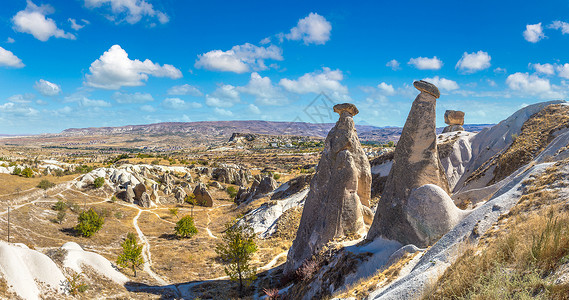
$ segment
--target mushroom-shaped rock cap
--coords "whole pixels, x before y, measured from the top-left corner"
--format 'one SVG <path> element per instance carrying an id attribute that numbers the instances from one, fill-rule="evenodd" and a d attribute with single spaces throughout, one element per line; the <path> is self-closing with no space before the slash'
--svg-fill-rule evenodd
<path id="1" fill-rule="evenodd" d="M 338 113 L 341 116 L 344 111 L 348 112 L 352 117 L 358 114 L 360 112 L 359 111 L 354 104 L 348 103 L 341 103 L 343 104 L 338 104 L 333 107 L 334 112 Z"/>
<path id="2" fill-rule="evenodd" d="M 425 92 L 432 95 L 433 96 L 437 99 L 440 97 L 440 93 L 438 89 L 434 84 L 421 80 L 419 81 L 414 81 L 413 86 L 417 89 L 422 92 Z"/>

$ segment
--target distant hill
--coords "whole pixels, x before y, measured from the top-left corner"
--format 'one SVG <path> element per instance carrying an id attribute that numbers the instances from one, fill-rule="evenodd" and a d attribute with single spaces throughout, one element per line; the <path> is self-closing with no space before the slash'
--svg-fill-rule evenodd
<path id="1" fill-rule="evenodd" d="M 141 125 L 132 125 L 117 127 L 73 128 L 67 129 L 56 135 L 66 137 L 95 136 L 121 136 L 130 135 L 153 136 L 166 136 L 171 135 L 188 138 L 205 142 L 220 142 L 227 141 L 234 132 L 273 135 L 287 135 L 321 137 L 325 137 L 334 125 L 333 123 L 325 123 L 317 124 L 313 123 L 295 122 L 251 121 L 204 121 L 202 122 L 172 122 Z M 402 127 L 387 127 L 383 128 L 369 125 L 355 125 L 359 136 L 362 141 L 377 141 L 382 142 L 397 141 L 401 133 Z M 493 126 L 490 124 L 478 124 L 474 125 L 463 125 L 466 131 L 479 131 L 486 127 Z M 437 129 L 438 133 L 442 132 L 442 127 Z"/>

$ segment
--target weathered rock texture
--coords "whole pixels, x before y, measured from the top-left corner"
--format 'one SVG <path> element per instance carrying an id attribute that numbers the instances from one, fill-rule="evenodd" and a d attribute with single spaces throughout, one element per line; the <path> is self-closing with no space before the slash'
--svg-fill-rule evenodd
<path id="1" fill-rule="evenodd" d="M 203 183 L 199 183 L 195 188 L 193 192 L 196 198 L 196 201 L 199 205 L 207 207 L 212 207 L 213 205 L 213 199 L 209 192 L 207 191 L 206 187 Z"/>
<path id="2" fill-rule="evenodd" d="M 369 205 L 371 182 L 371 175 L 369 162 L 362 148 L 354 126 L 353 116 L 359 112 L 353 104 L 345 103 L 334 106 L 334 111 L 340 114 L 339 120 L 328 134 L 323 152 L 315 174 L 310 184 L 310 189 L 306 201 L 297 235 L 289 252 L 285 269 L 285 273 L 293 272 L 307 259 L 320 250 L 326 244 L 334 239 L 348 235 L 361 233 L 365 230 L 362 210 L 362 205 Z"/>
<path id="3" fill-rule="evenodd" d="M 433 85 L 423 81 L 413 83 L 415 87 L 421 91 L 414 101 L 410 112 L 403 129 L 402 134 L 394 153 L 394 161 L 385 185 L 385 189 L 379 202 L 375 216 L 366 239 L 371 240 L 379 236 L 389 239 L 396 240 L 404 244 L 414 244 L 420 247 L 427 246 L 439 234 L 428 234 L 433 231 L 429 229 L 426 234 L 419 229 L 423 220 L 417 220 L 410 216 L 408 210 L 409 195 L 416 189 L 427 184 L 433 184 L 439 186 L 448 196 L 449 190 L 448 181 L 439 160 L 436 142 L 436 96 L 439 90 Z M 417 205 L 421 205 L 422 201 L 413 201 Z M 432 200 L 425 202 L 425 205 L 431 205 Z M 432 228 L 436 225 L 427 225 Z"/>
<path id="4" fill-rule="evenodd" d="M 445 123 L 450 126 L 448 126 L 443 129 L 443 133 L 459 131 L 464 131 L 464 128 L 462 126 L 464 123 L 464 119 L 465 113 L 461 111 L 447 110 L 446 111 L 444 117 Z"/>

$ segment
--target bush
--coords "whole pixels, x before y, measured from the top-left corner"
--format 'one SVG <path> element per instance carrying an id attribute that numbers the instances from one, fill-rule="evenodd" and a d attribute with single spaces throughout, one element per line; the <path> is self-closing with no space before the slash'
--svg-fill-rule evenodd
<path id="1" fill-rule="evenodd" d="M 277 173 L 276 172 L 273 176 L 273 177 L 275 180 L 279 180 L 281 177 L 281 175 Z"/>
<path id="2" fill-rule="evenodd" d="M 232 186 L 228 186 L 226 189 L 226 191 L 229 195 L 231 198 L 235 198 L 237 194 L 237 192 L 238 192 L 236 188 Z"/>
<path id="3" fill-rule="evenodd" d="M 53 210 L 58 211 L 65 211 L 67 207 L 67 204 L 64 202 L 60 200 L 52 207 Z"/>
<path id="4" fill-rule="evenodd" d="M 296 275 L 299 280 L 303 281 L 307 281 L 311 279 L 314 274 L 318 271 L 318 265 L 315 261 L 311 260 L 306 260 L 300 267 L 300 268 L 296 270 Z"/>
<path id="5" fill-rule="evenodd" d="M 68 291 L 71 295 L 75 296 L 86 291 L 89 287 L 88 285 L 81 281 L 81 274 L 77 274 L 67 277 L 66 275 L 67 283 L 67 287 Z"/>
<path id="6" fill-rule="evenodd" d="M 18 167 L 15 167 L 12 173 L 12 175 L 21 175 L 22 171 L 22 169 Z"/>
<path id="7" fill-rule="evenodd" d="M 81 213 L 78 217 L 78 224 L 73 229 L 80 235 L 84 237 L 90 237 L 94 234 L 101 229 L 104 223 L 104 218 L 99 216 L 94 210 L 90 209 Z"/>
<path id="8" fill-rule="evenodd" d="M 55 186 L 55 184 L 46 179 L 44 179 L 40 181 L 41 182 L 37 185 L 37 189 L 38 188 L 46 190 L 51 188 Z"/>
<path id="9" fill-rule="evenodd" d="M 199 232 L 195 226 L 193 218 L 189 216 L 185 216 L 179 220 L 176 224 L 175 229 L 176 235 L 181 238 L 189 238 L 193 236 Z"/>
<path id="10" fill-rule="evenodd" d="M 64 220 L 66 216 L 66 212 L 63 210 L 59 210 L 61 211 L 58 211 L 56 218 L 52 220 L 54 223 L 61 224 Z"/>
<path id="11" fill-rule="evenodd" d="M 104 185 L 105 181 L 104 177 L 99 177 L 95 179 L 93 185 L 96 188 L 100 188 Z"/>

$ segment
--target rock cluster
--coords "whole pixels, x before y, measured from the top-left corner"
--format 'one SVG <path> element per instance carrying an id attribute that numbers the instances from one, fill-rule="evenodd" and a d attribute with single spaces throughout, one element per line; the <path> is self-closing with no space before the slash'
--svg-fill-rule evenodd
<path id="1" fill-rule="evenodd" d="M 238 204 L 254 199 L 260 198 L 268 194 L 277 188 L 277 183 L 271 175 L 262 176 L 255 176 L 253 183 L 250 188 L 247 189 L 243 187 L 240 188 L 236 196 L 235 201 Z"/>
<path id="2" fill-rule="evenodd" d="M 236 166 L 224 166 L 217 168 L 213 169 L 212 174 L 212 178 L 222 183 L 233 184 L 240 186 L 246 186 L 250 181 L 252 176 L 249 170 L 242 169 Z"/>
<path id="3" fill-rule="evenodd" d="M 458 210 L 448 195 L 449 191 L 448 181 L 441 165 L 438 154 L 436 140 L 436 99 L 439 94 L 437 87 L 427 82 L 421 81 L 413 83 L 420 92 L 413 103 L 394 154 L 393 164 L 389 174 L 372 224 L 368 233 L 367 239 L 371 240 L 379 236 L 389 239 L 396 240 L 404 244 L 414 244 L 420 247 L 425 247 L 447 232 L 458 222 L 456 214 Z"/>
<path id="4" fill-rule="evenodd" d="M 443 133 L 458 131 L 464 131 L 464 128 L 462 126 L 464 123 L 464 119 L 465 113 L 461 111 L 447 110 L 445 111 L 444 117 L 445 123 L 450 126 L 448 126 L 443 129 Z"/>
<path id="5" fill-rule="evenodd" d="M 203 183 L 199 183 L 195 188 L 193 192 L 195 196 L 197 204 L 202 206 L 209 207 L 213 207 L 213 199 L 209 192 L 208 192 L 206 187 Z"/>
<path id="6" fill-rule="evenodd" d="M 325 142 L 325 146 L 315 174 L 310 183 L 310 187 L 296 237 L 290 249 L 285 267 L 285 273 L 290 273 L 297 269 L 304 261 L 320 251 L 325 244 L 337 238 L 365 233 L 364 218 L 364 206 L 369 205 L 371 181 L 370 165 L 357 135 L 353 118 L 358 112 L 354 104 L 345 103 L 334 106 L 334 111 L 338 113 L 340 117 L 336 124 L 329 132 Z"/>

